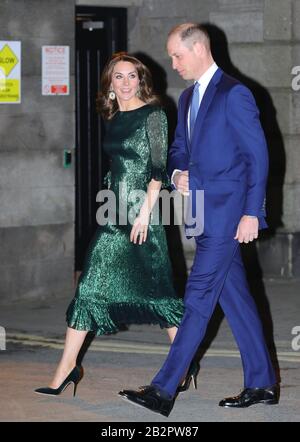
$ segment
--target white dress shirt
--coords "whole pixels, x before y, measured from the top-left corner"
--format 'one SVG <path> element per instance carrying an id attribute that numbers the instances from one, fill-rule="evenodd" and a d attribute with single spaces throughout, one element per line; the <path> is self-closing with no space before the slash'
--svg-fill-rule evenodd
<path id="1" fill-rule="evenodd" d="M 218 68 L 217 64 L 214 62 L 201 77 L 197 81 L 199 84 L 199 110 L 200 108 L 201 102 L 205 93 L 206 90 L 211 80 Z M 187 120 L 188 128 L 188 132 L 190 135 L 190 108 L 189 108 Z M 181 170 L 177 169 L 175 169 L 172 174 L 171 181 L 171 185 L 172 183 L 175 187 L 173 180 L 174 174 L 177 172 L 181 172 Z"/>

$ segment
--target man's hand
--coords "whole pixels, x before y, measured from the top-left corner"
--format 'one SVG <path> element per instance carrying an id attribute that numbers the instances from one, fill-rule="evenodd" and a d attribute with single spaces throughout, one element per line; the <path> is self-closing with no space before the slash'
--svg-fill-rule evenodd
<path id="1" fill-rule="evenodd" d="M 178 172 L 175 173 L 173 179 L 174 185 L 175 183 L 176 190 L 180 193 L 185 196 L 189 195 L 189 173 L 186 169 L 186 171 Z"/>
<path id="2" fill-rule="evenodd" d="M 258 228 L 259 224 L 258 219 L 259 218 L 255 217 L 244 215 L 241 219 L 238 226 L 235 238 L 233 239 L 237 239 L 240 243 L 245 243 L 252 242 L 253 240 L 258 238 Z"/>

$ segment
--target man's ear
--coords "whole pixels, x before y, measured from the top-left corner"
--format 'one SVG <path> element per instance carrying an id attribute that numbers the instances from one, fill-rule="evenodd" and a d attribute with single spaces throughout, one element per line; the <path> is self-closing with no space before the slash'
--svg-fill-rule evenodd
<path id="1" fill-rule="evenodd" d="M 204 50 L 205 48 L 203 43 L 199 41 L 197 41 L 193 43 L 193 46 L 195 54 L 199 56 L 203 56 L 204 52 Z"/>

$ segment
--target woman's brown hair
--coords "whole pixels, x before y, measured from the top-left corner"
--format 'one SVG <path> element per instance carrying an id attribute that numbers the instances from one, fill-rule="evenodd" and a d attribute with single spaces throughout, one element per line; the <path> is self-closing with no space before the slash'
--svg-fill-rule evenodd
<path id="1" fill-rule="evenodd" d="M 152 78 L 149 69 L 138 59 L 124 52 L 113 54 L 111 59 L 104 68 L 101 78 L 101 88 L 97 98 L 97 108 L 104 119 L 108 120 L 112 118 L 119 109 L 117 99 L 111 100 L 109 97 L 113 71 L 116 64 L 121 61 L 132 63 L 135 67 L 139 78 L 139 98 L 146 103 L 158 104 L 159 102 L 158 97 L 154 95 L 153 90 Z"/>

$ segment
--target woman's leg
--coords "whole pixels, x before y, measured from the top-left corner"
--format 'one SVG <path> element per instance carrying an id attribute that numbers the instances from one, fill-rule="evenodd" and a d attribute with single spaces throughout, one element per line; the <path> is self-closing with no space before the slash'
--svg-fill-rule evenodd
<path id="1" fill-rule="evenodd" d="M 167 331 L 171 344 L 172 344 L 175 338 L 178 328 L 175 325 L 174 327 L 168 328 L 167 327 Z"/>
<path id="2" fill-rule="evenodd" d="M 57 389 L 75 366 L 78 354 L 81 348 L 86 336 L 89 331 L 76 330 L 68 327 L 67 329 L 64 349 L 62 357 L 59 363 L 57 368 L 53 379 L 49 387 Z"/>

